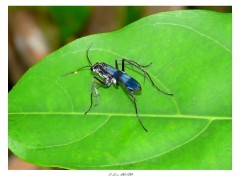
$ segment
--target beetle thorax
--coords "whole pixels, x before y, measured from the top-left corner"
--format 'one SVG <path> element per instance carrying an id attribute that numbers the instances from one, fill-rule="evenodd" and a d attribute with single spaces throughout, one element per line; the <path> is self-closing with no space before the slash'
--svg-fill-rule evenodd
<path id="1" fill-rule="evenodd" d="M 109 86 L 110 86 L 113 82 L 115 86 L 117 83 L 116 79 L 111 75 L 109 74 L 105 71 L 105 66 L 107 66 L 103 63 L 97 63 L 93 65 L 91 69 L 92 71 L 93 72 L 97 74 L 102 78 L 104 79 L 105 84 Z"/>

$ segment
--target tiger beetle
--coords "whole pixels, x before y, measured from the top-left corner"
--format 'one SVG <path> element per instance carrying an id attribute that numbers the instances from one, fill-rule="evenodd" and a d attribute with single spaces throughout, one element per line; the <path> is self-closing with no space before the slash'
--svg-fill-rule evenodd
<path id="1" fill-rule="evenodd" d="M 173 94 L 165 92 L 158 87 L 157 87 L 148 73 L 144 68 L 149 66 L 153 63 L 151 63 L 147 65 L 141 65 L 134 61 L 123 58 L 124 59 L 116 59 L 115 62 L 115 68 L 103 62 L 92 64 L 89 57 L 89 50 L 92 44 L 91 44 L 86 51 L 86 55 L 89 65 L 90 66 L 85 66 L 78 69 L 72 72 L 64 74 L 63 76 L 65 76 L 69 74 L 76 73 L 81 70 L 85 68 L 90 67 L 91 71 L 97 75 L 100 77 L 98 77 L 94 76 L 92 80 L 91 87 L 90 101 L 90 105 L 88 109 L 84 114 L 86 115 L 91 109 L 93 104 L 93 95 L 94 93 L 96 97 L 97 96 L 98 101 L 97 106 L 99 102 L 99 96 L 97 88 L 100 86 L 103 86 L 110 87 L 112 83 L 115 86 L 118 86 L 120 82 L 124 88 L 125 88 L 127 92 L 131 97 L 134 104 L 135 110 L 136 115 L 142 127 L 146 132 L 148 131 L 143 124 L 143 123 L 138 113 L 138 110 L 135 97 L 133 92 L 139 92 L 142 90 L 140 85 L 139 82 L 124 72 L 125 70 L 125 63 L 127 63 L 135 67 L 144 73 L 144 78 L 147 76 L 154 87 L 159 91 L 167 95 L 172 96 L 173 96 Z M 119 70 L 118 66 L 120 61 L 122 66 L 121 70 Z M 97 81 L 97 86 L 93 84 Z"/>

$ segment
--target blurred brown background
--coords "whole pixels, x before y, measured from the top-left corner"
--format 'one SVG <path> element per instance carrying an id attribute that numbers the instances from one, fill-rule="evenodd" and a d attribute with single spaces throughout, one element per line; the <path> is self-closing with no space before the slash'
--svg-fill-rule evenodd
<path id="1" fill-rule="evenodd" d="M 55 50 L 77 38 L 88 35 L 93 34 L 112 31 L 118 29 L 143 17 L 160 12 L 177 10 L 192 9 L 202 9 L 223 12 L 231 12 L 231 7 L 227 6 L 198 7 L 194 6 L 128 6 L 124 7 L 120 6 L 102 6 L 90 7 L 84 6 L 80 7 L 74 6 L 57 6 L 46 7 L 42 6 L 30 7 L 17 7 L 9 6 L 8 11 L 8 64 L 8 90 L 10 91 L 12 87 L 29 68 L 50 53 Z M 13 170 L 18 169 L 57 169 L 55 168 L 44 168 L 27 163 L 17 158 L 9 150 L 9 169 Z"/>

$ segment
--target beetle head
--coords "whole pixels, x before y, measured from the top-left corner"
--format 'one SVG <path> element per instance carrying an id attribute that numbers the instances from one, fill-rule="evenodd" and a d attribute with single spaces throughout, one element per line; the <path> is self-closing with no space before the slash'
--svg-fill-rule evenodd
<path id="1" fill-rule="evenodd" d="M 105 63 L 98 63 L 98 62 L 91 67 L 91 71 L 97 73 L 101 72 L 102 69 L 103 71 L 103 67 L 104 65 L 103 64 Z"/>

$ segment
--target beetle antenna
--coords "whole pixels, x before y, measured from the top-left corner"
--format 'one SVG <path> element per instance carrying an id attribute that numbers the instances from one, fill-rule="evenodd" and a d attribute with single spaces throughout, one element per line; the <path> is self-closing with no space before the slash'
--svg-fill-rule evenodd
<path id="1" fill-rule="evenodd" d="M 86 56 L 88 60 L 90 66 L 92 66 L 92 64 L 90 60 L 89 56 L 88 52 L 89 54 L 89 50 L 92 45 L 92 43 L 91 43 L 88 48 L 86 52 Z"/>
<path id="2" fill-rule="evenodd" d="M 85 68 L 90 67 L 92 66 L 85 66 L 83 67 L 82 67 L 73 71 L 62 75 L 63 77 L 69 75 L 69 74 L 73 74 L 74 72 L 74 74 L 79 73 L 77 72 Z"/>

